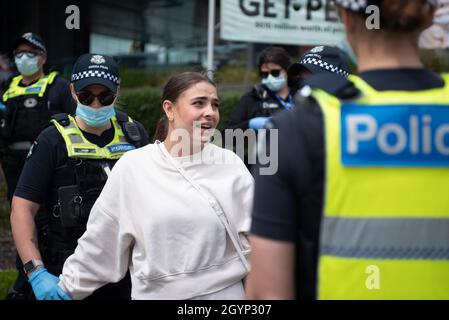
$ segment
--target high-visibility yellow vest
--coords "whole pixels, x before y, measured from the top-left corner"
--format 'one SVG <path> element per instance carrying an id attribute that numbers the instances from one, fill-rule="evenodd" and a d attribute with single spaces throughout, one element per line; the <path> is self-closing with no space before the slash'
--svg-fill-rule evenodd
<path id="1" fill-rule="evenodd" d="M 52 83 L 54 83 L 57 76 L 57 72 L 53 72 L 36 81 L 35 83 L 25 87 L 19 86 L 24 77 L 21 74 L 13 78 L 8 88 L 1 97 L 1 101 L 4 106 L 0 110 L 0 136 L 10 145 L 16 142 L 27 142 L 34 141 L 38 135 L 48 124 L 52 111 L 50 102 L 48 99 L 48 93 Z"/>
<path id="2" fill-rule="evenodd" d="M 43 97 L 46 91 L 48 86 L 52 84 L 58 73 L 56 72 L 51 72 L 51 73 L 39 79 L 37 82 L 26 87 L 19 86 L 19 85 L 23 78 L 23 76 L 19 75 L 13 78 L 8 88 L 5 92 L 2 97 L 5 104 L 9 100 L 20 96 L 35 95 L 41 98 Z"/>
<path id="3" fill-rule="evenodd" d="M 65 126 L 53 118 L 51 121 L 56 127 L 62 136 L 65 142 L 69 158 L 94 159 L 119 159 L 122 155 L 128 151 L 135 149 L 135 146 L 127 141 L 126 137 L 121 128 L 115 116 L 111 119 L 115 132 L 113 140 L 107 145 L 101 148 L 87 140 L 79 128 L 75 120 L 72 116 L 68 115 L 69 123 Z M 130 117 L 128 121 L 133 121 Z"/>
<path id="4" fill-rule="evenodd" d="M 362 91 L 362 96 L 352 101 L 341 101 L 321 90 L 314 90 L 313 95 L 323 111 L 325 134 L 325 181 L 323 218 L 321 228 L 318 279 L 318 298 L 323 299 L 449 299 L 449 75 L 444 75 L 445 87 L 417 92 L 377 91 L 356 75 L 348 78 Z"/>

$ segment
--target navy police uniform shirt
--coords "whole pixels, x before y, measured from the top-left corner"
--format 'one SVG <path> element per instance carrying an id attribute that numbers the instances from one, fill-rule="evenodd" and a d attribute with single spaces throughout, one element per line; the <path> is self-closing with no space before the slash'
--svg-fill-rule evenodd
<path id="1" fill-rule="evenodd" d="M 17 186 L 14 195 L 36 203 L 42 204 L 48 197 L 51 191 L 52 185 L 52 179 L 57 168 L 65 164 L 68 158 L 66 144 L 62 136 L 54 125 L 51 125 L 42 132 L 32 146 L 29 153 Z M 86 139 L 99 147 L 104 147 L 113 140 L 115 132 L 113 125 L 111 128 L 103 132 L 100 136 L 82 131 L 83 134 Z M 138 127 L 142 140 L 143 145 L 149 144 L 149 137 L 143 126 L 138 122 L 134 120 Z"/>
<path id="2" fill-rule="evenodd" d="M 227 129 L 240 129 L 245 130 L 249 128 L 249 121 L 256 117 L 270 117 L 280 111 L 286 110 L 286 106 L 290 106 L 291 102 L 291 95 L 285 99 L 279 98 L 271 91 L 267 89 L 262 85 L 253 86 L 253 89 L 242 96 L 233 109 L 229 117 L 227 125 Z"/>
<path id="3" fill-rule="evenodd" d="M 323 206 L 324 170 L 325 158 L 323 128 L 323 116 L 320 108 L 315 102 L 297 106 L 292 112 L 281 113 L 273 118 L 274 128 L 279 128 L 278 171 L 273 176 L 258 176 L 260 165 L 256 166 L 253 171 L 255 178 L 255 193 L 251 234 L 275 240 L 294 242 L 296 246 L 296 290 L 298 299 L 315 299 L 319 242 L 319 232 Z M 392 69 L 388 70 L 375 70 L 362 73 L 358 75 L 378 91 L 394 90 L 399 91 L 418 91 L 444 87 L 444 81 L 437 75 L 424 69 Z"/>

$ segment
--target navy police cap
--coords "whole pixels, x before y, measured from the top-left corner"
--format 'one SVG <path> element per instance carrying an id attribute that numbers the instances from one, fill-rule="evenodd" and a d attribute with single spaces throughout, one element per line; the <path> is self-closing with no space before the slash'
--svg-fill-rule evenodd
<path id="1" fill-rule="evenodd" d="M 72 73 L 71 80 L 74 85 L 76 91 L 78 92 L 90 85 L 96 84 L 103 85 L 113 92 L 117 92 L 117 89 L 120 83 L 119 67 L 115 60 L 111 57 L 106 55 L 89 53 L 80 56 L 74 65 Z"/>
<path id="2" fill-rule="evenodd" d="M 43 52 L 46 52 L 46 48 L 44 43 L 42 39 L 39 35 L 29 32 L 22 35 L 14 41 L 14 46 L 13 44 L 14 49 L 18 49 L 16 48 L 21 44 L 26 43 L 31 45 L 37 49 Z"/>
<path id="3" fill-rule="evenodd" d="M 288 75 L 291 77 L 297 76 L 303 67 L 313 74 L 327 72 L 337 74 L 346 77 L 349 75 L 350 69 L 349 65 L 341 51 L 337 47 L 323 46 L 317 46 L 307 52 L 300 58 L 298 62 L 293 64 L 288 70 Z"/>

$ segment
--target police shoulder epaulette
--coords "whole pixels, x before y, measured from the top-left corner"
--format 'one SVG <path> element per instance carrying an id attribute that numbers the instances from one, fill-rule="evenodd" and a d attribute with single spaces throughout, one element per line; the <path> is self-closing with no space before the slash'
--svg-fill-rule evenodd
<path id="1" fill-rule="evenodd" d="M 48 84 L 51 85 L 53 84 L 57 77 L 58 79 L 59 75 L 59 72 L 57 71 L 53 71 L 51 72 L 47 75 L 48 79 Z"/>
<path id="2" fill-rule="evenodd" d="M 306 79 L 303 86 L 307 86 L 313 89 L 320 89 L 342 100 L 351 99 L 355 98 L 361 94 L 360 90 L 348 79 L 336 74 L 327 73 L 321 74 L 313 75 Z"/>
<path id="3" fill-rule="evenodd" d="M 136 123 L 130 120 L 127 114 L 124 112 L 116 110 L 116 118 L 122 129 L 125 135 L 130 141 L 133 144 L 138 148 L 142 146 L 143 146 L 142 141 L 142 137 L 140 133 L 139 129 Z"/>
<path id="4" fill-rule="evenodd" d="M 119 123 L 129 122 L 129 118 L 127 114 L 126 113 L 122 111 L 116 110 L 116 118 Z"/>
<path id="5" fill-rule="evenodd" d="M 51 116 L 52 121 L 53 120 L 57 120 L 56 121 L 63 126 L 66 126 L 70 124 L 70 120 L 68 116 L 68 114 L 64 113 L 58 113 Z"/>

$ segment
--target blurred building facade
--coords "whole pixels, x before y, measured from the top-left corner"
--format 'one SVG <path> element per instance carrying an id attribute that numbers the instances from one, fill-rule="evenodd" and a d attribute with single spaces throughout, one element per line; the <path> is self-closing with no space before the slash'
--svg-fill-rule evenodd
<path id="1" fill-rule="evenodd" d="M 0 53 L 10 53 L 12 44 L 15 38 L 25 32 L 31 31 L 40 34 L 46 43 L 49 54 L 49 64 L 64 72 L 81 53 L 92 52 L 112 55 L 127 67 L 153 70 L 164 69 L 179 65 L 205 67 L 206 61 L 208 10 L 208 0 L 94 0 L 90 1 L 64 0 L 1 0 L 0 5 L 1 18 L 0 23 Z M 254 45 L 243 43 L 232 43 L 220 40 L 217 27 L 216 36 L 215 65 L 236 61 L 247 64 L 254 64 Z M 80 11 L 80 29 L 66 29 L 66 19 L 71 15 L 65 11 L 69 5 L 76 5 Z M 217 1 L 216 19 L 218 24 L 219 16 L 219 1 Z M 245 59 L 241 62 L 242 52 Z M 251 54 L 246 59 L 246 52 Z"/>

